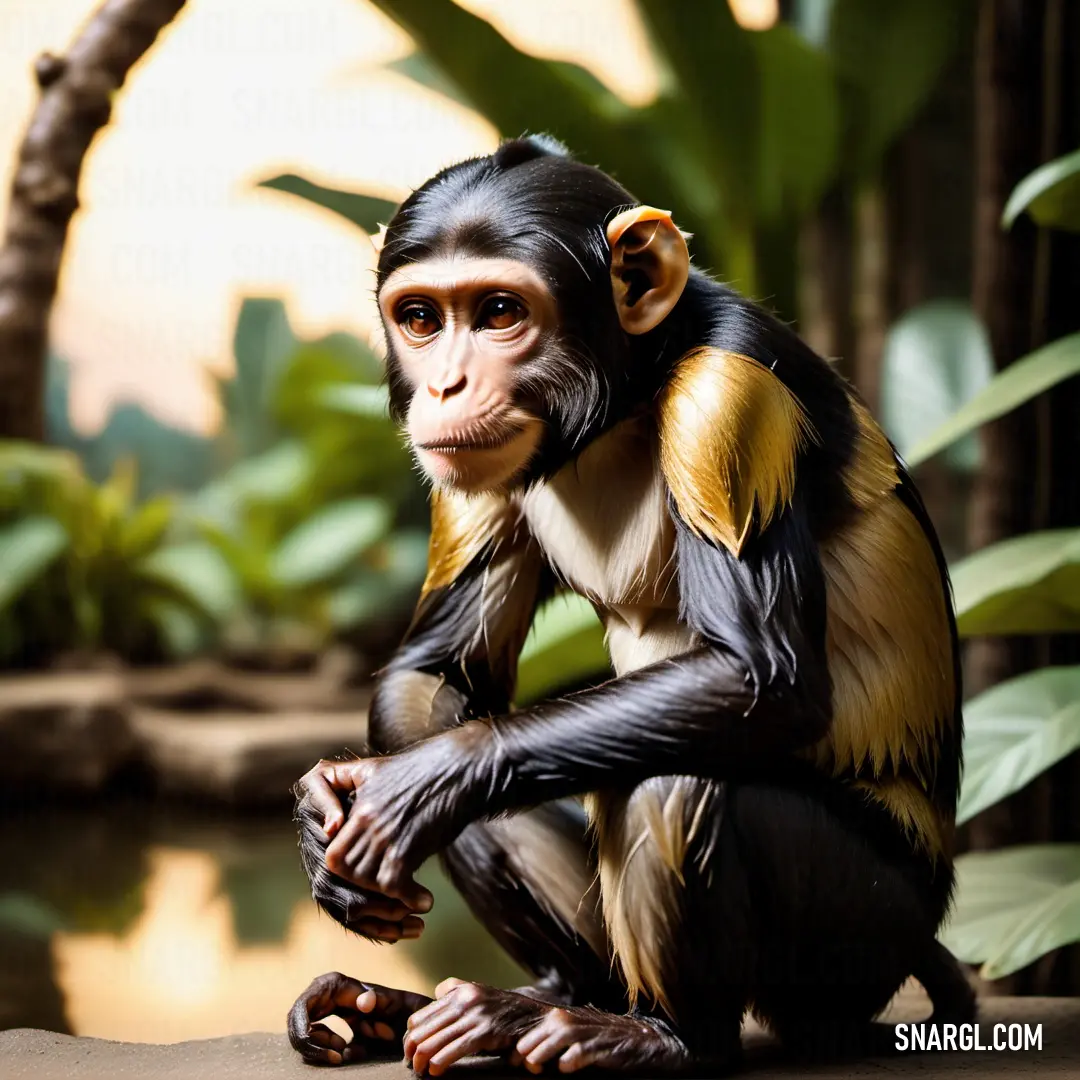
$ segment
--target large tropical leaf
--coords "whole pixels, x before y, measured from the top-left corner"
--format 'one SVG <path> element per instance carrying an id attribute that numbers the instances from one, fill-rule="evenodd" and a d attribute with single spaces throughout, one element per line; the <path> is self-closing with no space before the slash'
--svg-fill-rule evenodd
<path id="1" fill-rule="evenodd" d="M 999 542 L 972 554 L 951 568 L 958 627 L 963 636 L 1073 632 L 1080 630 L 1080 529 L 1060 529 L 1033 533 Z"/>
<path id="2" fill-rule="evenodd" d="M 332 504 L 321 509 L 300 524 L 283 539 L 271 560 L 271 573 L 281 583 L 294 588 L 332 579 L 386 534 L 391 524 L 391 510 L 383 500 L 372 498 L 353 498 Z"/>
<path id="3" fill-rule="evenodd" d="M 334 410 L 365 418 L 387 420 L 389 399 L 387 388 L 383 386 L 376 386 L 356 384 L 339 384 L 326 386 L 320 391 L 319 399 L 322 404 Z"/>
<path id="4" fill-rule="evenodd" d="M 533 56 L 519 51 L 489 23 L 449 0 L 373 0 L 376 6 L 408 32 L 431 66 L 457 89 L 457 96 L 482 114 L 507 138 L 530 132 L 547 132 L 562 140 L 583 161 L 602 165 L 642 200 L 678 211 L 683 226 L 707 237 L 714 266 L 727 266 L 717 178 L 709 169 L 707 129 L 695 117 L 696 103 L 687 104 L 669 94 L 643 109 L 632 109 L 601 84 L 590 72 L 576 65 Z M 713 77 L 727 76 L 721 68 L 713 68 Z"/>
<path id="5" fill-rule="evenodd" d="M 964 854 L 957 859 L 958 885 L 957 904 L 941 936 L 945 944 L 963 961 L 982 964 L 981 975 L 989 979 L 1000 978 L 1023 967 L 1056 948 L 1080 940 L 1080 844 L 1048 844 Z"/>
<path id="6" fill-rule="evenodd" d="M 520 658 L 516 698 L 518 704 L 526 704 L 583 679 L 610 671 L 609 659 L 604 644 L 602 627 L 591 604 L 575 593 L 556 597 L 543 606 L 537 614 Z"/>
<path id="7" fill-rule="evenodd" d="M 405 56 L 384 65 L 385 69 L 403 76 L 418 85 L 433 91 L 440 96 L 467 107 L 469 103 L 462 95 L 458 87 L 430 62 L 423 52 L 413 52 Z"/>
<path id="8" fill-rule="evenodd" d="M 965 738 L 964 742 L 965 770 L 957 820 L 961 823 L 1027 785 L 1041 773 L 1080 748 L 1080 666 L 1047 668 L 1001 683 L 964 704 Z"/>
<path id="9" fill-rule="evenodd" d="M 42 514 L 23 518 L 0 528 L 0 612 L 34 583 L 65 550 L 69 542 L 68 533 L 56 519 Z"/>
<path id="10" fill-rule="evenodd" d="M 515 136 L 527 131 L 548 130 L 588 156 L 611 141 L 611 119 L 626 115 L 630 110 L 588 73 L 575 66 L 528 55 L 517 49 L 489 23 L 449 0 L 373 0 L 376 6 L 407 31 L 435 69 L 453 84 L 467 102 L 488 118 L 504 135 Z"/>
<path id="11" fill-rule="evenodd" d="M 835 0 L 830 18 L 829 49 L 835 59 L 843 98 L 845 165 L 858 178 L 872 172 L 895 137 L 905 129 L 930 96 L 970 17 L 971 4 L 954 0 L 892 0 L 888 3 L 871 3 L 866 0 Z"/>
<path id="12" fill-rule="evenodd" d="M 1080 150 L 1042 165 L 1018 183 L 1005 206 L 1002 218 L 1003 228 L 1010 228 L 1020 214 L 1026 210 L 1039 225 L 1080 232 Z"/>
<path id="13" fill-rule="evenodd" d="M 886 338 L 882 360 L 882 422 L 891 439 L 905 458 L 988 384 L 995 371 L 987 330 L 969 305 L 960 301 L 930 301 L 911 310 L 893 324 Z M 979 443 L 971 433 L 951 447 L 948 460 L 953 467 L 971 471 L 979 465 Z"/>
<path id="14" fill-rule="evenodd" d="M 760 161 L 759 140 L 763 113 L 759 62 L 752 36 L 738 26 L 726 1 L 708 0 L 690 5 L 673 3 L 668 0 L 637 0 L 637 6 L 665 65 L 667 80 L 676 90 L 684 116 L 695 123 L 696 131 L 687 126 L 687 135 L 703 148 L 701 156 L 721 190 L 731 217 L 748 217 L 752 211 Z"/>
<path id="15" fill-rule="evenodd" d="M 836 172 L 839 150 L 840 116 L 836 77 L 828 57 L 821 51 L 810 46 L 793 28 L 780 22 L 769 30 L 748 35 L 755 47 L 760 87 L 759 165 L 756 186 L 757 211 L 765 221 L 800 218 L 815 206 Z"/>
<path id="16" fill-rule="evenodd" d="M 1080 373 L 1080 332 L 1057 340 L 1014 362 L 995 376 L 984 389 L 957 411 L 952 417 L 914 447 L 908 454 L 908 460 L 913 465 L 926 460 L 986 422 L 1001 416 L 1053 386 Z"/>
<path id="17" fill-rule="evenodd" d="M 318 184 L 296 174 L 282 174 L 259 182 L 257 186 L 286 193 L 305 200 L 336 213 L 369 234 L 377 234 L 381 225 L 389 222 L 397 210 L 397 202 L 355 192 L 335 189 Z"/>

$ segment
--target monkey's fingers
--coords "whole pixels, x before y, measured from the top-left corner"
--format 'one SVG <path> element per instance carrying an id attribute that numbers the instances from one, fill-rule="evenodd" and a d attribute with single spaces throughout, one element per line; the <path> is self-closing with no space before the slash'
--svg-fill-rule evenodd
<path id="1" fill-rule="evenodd" d="M 362 983 L 336 972 L 331 972 L 315 979 L 293 1005 L 288 1015 L 287 1028 L 290 1044 L 308 1062 L 336 1065 L 346 1059 L 344 1041 L 324 1025 L 316 1023 L 334 1013 L 347 1020 L 356 1013 L 356 1001 L 365 988 Z"/>
<path id="2" fill-rule="evenodd" d="M 355 788 L 349 763 L 322 761 L 301 778 L 300 785 L 314 808 L 324 816 L 323 830 L 328 837 L 333 837 L 345 822 L 346 816 L 341 796 L 349 793 Z"/>
<path id="3" fill-rule="evenodd" d="M 365 821 L 351 816 L 326 850 L 326 866 L 336 875 L 367 891 L 402 901 L 412 911 L 423 914 L 431 910 L 433 903 L 433 895 L 415 880 L 393 847 L 388 847 L 375 837 Z"/>
<path id="4" fill-rule="evenodd" d="M 350 929 L 364 936 L 388 943 L 392 943 L 402 940 L 412 940 L 420 937 L 424 928 L 424 921 L 416 916 L 408 916 L 403 921 L 384 920 L 372 917 L 365 917 L 350 925 Z"/>

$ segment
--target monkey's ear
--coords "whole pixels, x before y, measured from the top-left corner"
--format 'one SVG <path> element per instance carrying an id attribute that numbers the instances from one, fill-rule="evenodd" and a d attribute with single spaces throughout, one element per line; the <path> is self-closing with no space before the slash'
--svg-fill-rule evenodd
<path id="1" fill-rule="evenodd" d="M 623 330 L 631 334 L 643 334 L 659 325 L 670 312 L 681 295 L 689 277 L 689 254 L 684 236 L 675 225 L 669 212 L 646 206 L 639 206 L 617 215 L 607 226 L 606 235 L 612 251 L 611 274 L 614 299 Z"/>

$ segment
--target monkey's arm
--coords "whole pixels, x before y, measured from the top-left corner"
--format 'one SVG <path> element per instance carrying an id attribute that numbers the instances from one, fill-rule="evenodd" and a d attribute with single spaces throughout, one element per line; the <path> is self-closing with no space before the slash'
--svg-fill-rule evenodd
<path id="1" fill-rule="evenodd" d="M 536 608 L 551 586 L 550 573 L 537 547 L 505 499 L 487 495 L 467 500 L 436 494 L 432 502 L 432 530 L 428 574 L 417 610 L 404 642 L 376 680 L 369 716 L 368 743 L 377 754 L 396 752 L 470 717 L 496 715 L 508 710 L 516 681 L 517 659 Z M 321 816 L 324 834 L 332 837 L 345 820 L 351 762 L 321 761 L 299 781 L 302 803 Z"/>
<path id="2" fill-rule="evenodd" d="M 352 779 L 359 793 L 351 816 L 328 851 L 328 864 L 358 883 L 376 882 L 391 895 L 422 859 L 447 844 L 470 820 L 606 786 L 632 785 L 647 776 L 675 773 L 710 775 L 787 756 L 819 739 L 829 724 L 829 684 L 824 662 L 824 587 L 821 566 L 798 500 L 739 556 L 700 538 L 679 522 L 678 543 L 683 617 L 705 640 L 699 648 L 570 697 L 485 721 L 473 721 L 389 758 L 359 763 Z"/>

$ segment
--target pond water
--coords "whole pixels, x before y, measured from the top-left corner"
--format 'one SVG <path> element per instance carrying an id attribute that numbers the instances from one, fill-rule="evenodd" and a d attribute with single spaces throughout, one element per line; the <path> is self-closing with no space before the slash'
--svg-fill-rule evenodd
<path id="1" fill-rule="evenodd" d="M 471 915 L 433 863 L 417 874 L 436 896 L 421 939 L 382 947 L 354 937 L 318 911 L 309 894 L 288 812 L 258 818 L 208 815 L 146 801 L 117 804 L 0 808 L 0 1028 L 29 1026 L 122 1040 L 168 1042 L 257 1030 L 282 1031 L 288 1006 L 315 975 L 335 969 L 373 981 L 428 993 L 449 974 L 508 986 L 525 980 Z"/>

